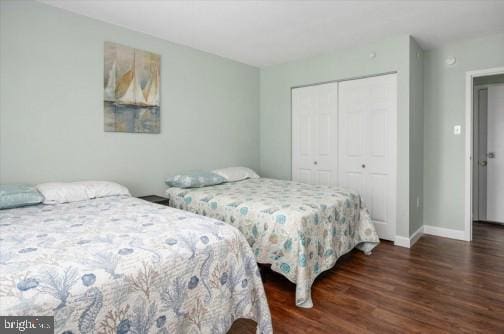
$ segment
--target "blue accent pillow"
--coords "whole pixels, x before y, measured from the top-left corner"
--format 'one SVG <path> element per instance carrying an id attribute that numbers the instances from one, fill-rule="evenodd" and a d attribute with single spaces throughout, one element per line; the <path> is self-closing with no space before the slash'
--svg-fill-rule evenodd
<path id="1" fill-rule="evenodd" d="M 187 188 L 195 188 L 215 185 L 220 184 L 226 182 L 225 178 L 217 174 L 212 172 L 202 171 L 194 171 L 176 175 L 169 178 L 164 182 L 170 187 Z"/>
<path id="2" fill-rule="evenodd" d="M 7 185 L 0 185 L 0 209 L 7 209 L 31 205 L 35 205 L 41 203 L 44 198 L 36 188 L 32 186 L 27 185 L 13 184 Z"/>

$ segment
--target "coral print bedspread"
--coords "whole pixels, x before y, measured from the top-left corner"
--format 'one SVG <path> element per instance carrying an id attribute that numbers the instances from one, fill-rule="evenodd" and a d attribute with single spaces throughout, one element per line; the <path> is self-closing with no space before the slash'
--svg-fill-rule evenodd
<path id="1" fill-rule="evenodd" d="M 258 262 L 271 264 L 272 270 L 279 272 L 296 284 L 296 304 L 301 307 L 312 307 L 311 287 L 316 277 L 322 272 L 333 267 L 338 258 L 356 247 L 368 254 L 380 241 L 371 219 L 358 194 L 328 186 L 319 186 L 287 181 L 259 178 L 207 187 L 190 189 L 170 188 L 166 192 L 170 199 L 170 205 L 199 214 L 212 217 L 226 222 L 236 227 L 244 234 L 254 251 Z"/>
<path id="2" fill-rule="evenodd" d="M 258 333 L 272 333 L 271 318 L 254 255 L 242 235 L 234 228 L 219 221 L 128 197 L 111 197 L 67 204 L 47 205 L 0 211 L 0 315 L 55 315 L 56 333 L 120 333 L 226 333 L 236 318 L 248 318 L 258 321 Z"/>

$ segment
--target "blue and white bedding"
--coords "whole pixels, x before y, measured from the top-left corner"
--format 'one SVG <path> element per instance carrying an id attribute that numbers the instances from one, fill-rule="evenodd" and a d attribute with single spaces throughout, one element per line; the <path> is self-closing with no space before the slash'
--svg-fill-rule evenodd
<path id="1" fill-rule="evenodd" d="M 258 321 L 258 333 L 272 333 L 271 318 L 263 287 L 253 253 L 243 236 L 234 228 L 219 221 L 125 196 L 116 196 L 66 204 L 44 205 L 0 211 L 0 315 L 55 315 L 56 333 L 226 333 L 235 319 L 246 318 Z"/>
<path id="2" fill-rule="evenodd" d="M 170 199 L 170 205 L 182 209 L 221 220 L 239 229 L 245 236 L 252 248 L 259 263 L 271 264 L 272 270 L 280 273 L 296 284 L 296 304 L 301 307 L 312 307 L 311 287 L 315 279 L 320 273 L 333 267 L 338 258 L 356 247 L 364 252 L 368 253 L 380 242 L 373 223 L 366 208 L 357 193 L 334 187 L 262 178 L 257 178 L 196 189 L 169 188 L 166 192 Z"/>

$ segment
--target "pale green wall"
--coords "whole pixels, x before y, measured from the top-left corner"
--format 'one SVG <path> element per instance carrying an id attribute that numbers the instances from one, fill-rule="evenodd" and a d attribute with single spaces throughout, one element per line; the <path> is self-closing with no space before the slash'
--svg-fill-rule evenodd
<path id="1" fill-rule="evenodd" d="M 238 164 L 258 168 L 264 176 L 291 179 L 291 129 L 290 88 L 295 86 L 396 71 L 399 79 L 398 160 L 398 235 L 408 236 L 423 224 L 462 230 L 464 226 L 464 134 L 455 137 L 452 132 L 454 124 L 465 125 L 465 71 L 504 66 L 504 34 L 456 43 L 424 53 L 410 36 L 401 36 L 358 48 L 340 51 L 259 70 L 255 68 L 108 24 L 33 2 L 10 2 L 0 1 L 0 182 L 36 182 L 83 179 L 111 179 L 126 184 L 135 194 L 162 193 L 164 189 L 162 181 L 167 175 L 184 169 L 209 168 Z M 162 54 L 162 131 L 161 135 L 105 133 L 103 129 L 103 42 L 107 40 Z M 443 61 L 449 56 L 456 56 L 457 64 L 448 67 Z M 416 197 L 424 198 L 419 209 L 416 204 Z M 368 57 L 370 52 L 376 52 L 375 60 Z"/>
<path id="2" fill-rule="evenodd" d="M 504 66 L 504 34 L 500 34 L 453 44 L 425 53 L 424 90 L 425 88 L 424 103 L 424 209 L 424 224 L 460 230 L 464 230 L 465 132 L 465 76 L 468 71 Z M 445 59 L 451 56 L 457 57 L 457 63 L 453 66 L 445 65 Z M 462 125 L 463 131 L 458 137 L 453 134 L 453 126 L 458 124 Z"/>
<path id="3" fill-rule="evenodd" d="M 423 122 L 424 124 L 423 100 L 424 96 L 423 81 L 423 51 L 415 40 L 411 37 L 410 42 L 410 200 L 410 235 L 417 231 L 423 224 L 423 213 L 422 209 L 423 193 L 423 153 L 424 133 Z"/>
<path id="4" fill-rule="evenodd" d="M 259 71 L 255 68 L 162 40 L 34 2 L 0 2 L 0 182 L 36 182 L 84 179 L 108 179 L 118 181 L 128 186 L 135 194 L 164 193 L 163 179 L 169 174 L 188 169 L 207 169 L 232 165 L 245 165 L 258 169 L 259 162 Z M 143 134 L 104 133 L 103 126 L 103 41 L 112 41 L 161 54 L 161 122 L 161 135 Z"/>
<path id="5" fill-rule="evenodd" d="M 354 49 L 335 52 L 307 59 L 269 67 L 261 69 L 260 80 L 260 154 L 261 172 L 263 176 L 285 179 L 291 179 L 291 87 L 335 80 L 376 74 L 394 71 L 398 71 L 398 85 L 399 89 L 398 102 L 398 181 L 397 234 L 403 236 L 409 236 L 409 222 L 410 218 L 409 203 L 410 164 L 409 160 L 410 150 L 410 104 L 409 99 L 410 71 L 409 66 L 410 36 L 400 36 L 377 43 Z M 376 59 L 369 59 L 369 52 L 376 52 Z"/>

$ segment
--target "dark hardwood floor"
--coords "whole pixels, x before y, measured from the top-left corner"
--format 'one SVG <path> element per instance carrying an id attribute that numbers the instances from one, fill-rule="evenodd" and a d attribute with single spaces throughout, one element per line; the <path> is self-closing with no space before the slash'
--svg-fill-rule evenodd
<path id="1" fill-rule="evenodd" d="M 474 223 L 474 240 L 470 243 L 425 235 L 410 249 L 395 247 L 390 242 L 382 242 L 373 252 L 371 256 L 355 251 L 341 259 L 333 269 L 320 276 L 314 284 L 312 295 L 315 306 L 311 309 L 297 308 L 294 304 L 294 285 L 276 273 L 266 270 L 262 275 L 272 315 L 274 333 L 302 333 L 504 333 L 504 226 L 492 224 Z M 230 333 L 255 333 L 255 322 L 239 319 L 233 326 Z"/>

